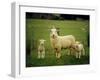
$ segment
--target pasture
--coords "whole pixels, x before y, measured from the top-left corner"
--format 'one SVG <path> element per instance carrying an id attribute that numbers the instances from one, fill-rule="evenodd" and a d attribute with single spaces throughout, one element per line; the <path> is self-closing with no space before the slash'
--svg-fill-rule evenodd
<path id="1" fill-rule="evenodd" d="M 89 60 L 90 56 L 89 51 L 89 21 L 85 20 L 55 20 L 39 19 L 26 19 L 26 67 L 48 66 L 69 65 L 76 65 L 89 64 Z M 55 25 L 55 27 L 59 28 L 60 32 L 60 35 L 74 35 L 76 39 L 77 40 L 81 42 L 84 46 L 86 55 L 81 57 L 81 59 L 76 59 L 75 56 L 71 55 L 67 55 L 67 49 L 62 49 L 61 54 L 61 58 L 59 59 L 56 58 L 54 51 L 51 46 L 50 41 L 50 28 L 52 28 L 52 25 Z M 46 53 L 44 54 L 46 54 L 44 59 L 38 59 L 37 57 L 37 53 L 38 51 L 37 50 L 39 42 L 39 39 L 44 39 L 46 40 L 45 45 Z"/>

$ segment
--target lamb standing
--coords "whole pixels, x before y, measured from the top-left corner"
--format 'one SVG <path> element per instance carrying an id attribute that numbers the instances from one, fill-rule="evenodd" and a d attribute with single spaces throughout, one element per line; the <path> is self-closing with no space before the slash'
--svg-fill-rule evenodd
<path id="1" fill-rule="evenodd" d="M 45 56 L 45 51 L 44 42 L 47 40 L 42 39 L 38 41 L 41 43 L 39 43 L 38 50 L 38 59 L 46 57 Z"/>
<path id="2" fill-rule="evenodd" d="M 75 44 L 72 45 L 72 49 L 73 48 L 75 52 L 76 58 L 79 58 L 80 59 L 83 54 L 84 57 L 85 53 L 85 52 L 83 44 L 77 41 L 76 40 Z"/>
<path id="3" fill-rule="evenodd" d="M 54 49 L 55 49 L 57 59 L 58 58 L 62 57 L 61 56 L 61 52 L 60 54 L 62 48 L 70 48 L 72 45 L 73 44 L 75 43 L 75 37 L 72 35 L 60 36 L 57 34 L 57 30 L 54 26 L 51 30 L 50 37 L 51 45 L 53 48 Z M 69 54 L 69 53 L 68 52 L 68 54 Z"/>

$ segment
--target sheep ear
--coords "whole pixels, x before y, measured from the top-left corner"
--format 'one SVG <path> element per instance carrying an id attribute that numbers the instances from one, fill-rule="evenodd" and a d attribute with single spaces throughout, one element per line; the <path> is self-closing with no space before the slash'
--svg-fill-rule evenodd
<path id="1" fill-rule="evenodd" d="M 76 44 L 80 44 L 80 42 L 78 41 L 76 41 Z"/>
<path id="2" fill-rule="evenodd" d="M 43 39 L 44 43 L 46 40 Z"/>
<path id="3" fill-rule="evenodd" d="M 38 41 L 41 42 L 41 40 Z"/>

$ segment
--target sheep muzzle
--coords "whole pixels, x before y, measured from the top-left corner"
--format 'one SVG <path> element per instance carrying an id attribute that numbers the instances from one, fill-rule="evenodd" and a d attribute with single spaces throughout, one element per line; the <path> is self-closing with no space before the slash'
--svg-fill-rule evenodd
<path id="1" fill-rule="evenodd" d="M 52 35 L 52 38 L 55 39 L 56 37 L 56 35 Z"/>

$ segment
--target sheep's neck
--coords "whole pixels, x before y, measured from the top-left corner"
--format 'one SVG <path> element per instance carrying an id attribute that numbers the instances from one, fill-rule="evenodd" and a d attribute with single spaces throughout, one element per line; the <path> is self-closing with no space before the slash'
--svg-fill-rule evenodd
<path id="1" fill-rule="evenodd" d="M 54 38 L 53 40 L 52 38 L 53 47 L 55 47 L 58 42 L 58 38 Z"/>
<path id="2" fill-rule="evenodd" d="M 40 45 L 40 47 L 44 47 L 44 45 Z"/>

